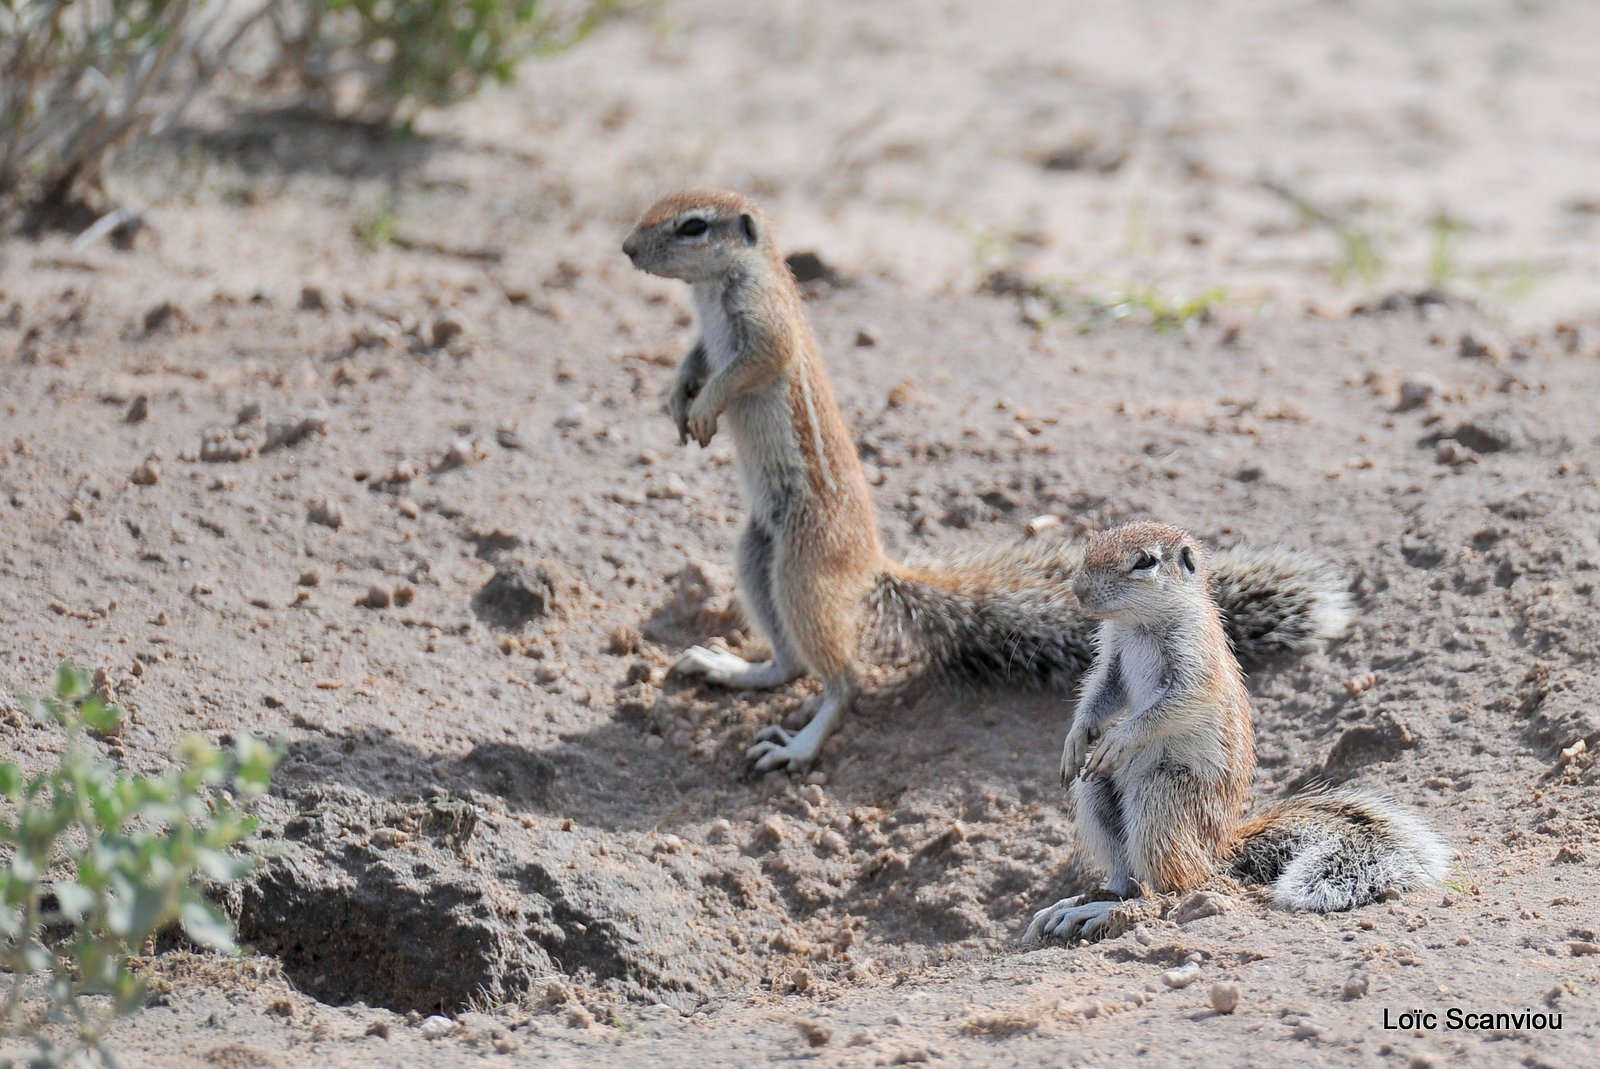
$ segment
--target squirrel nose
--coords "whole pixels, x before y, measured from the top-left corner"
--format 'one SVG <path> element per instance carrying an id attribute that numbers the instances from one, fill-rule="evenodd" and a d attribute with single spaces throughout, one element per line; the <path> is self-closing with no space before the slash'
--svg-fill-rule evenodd
<path id="1" fill-rule="evenodd" d="M 1074 579 L 1072 586 L 1073 591 L 1080 603 L 1085 602 L 1089 593 L 1089 584 L 1086 576 L 1081 574 Z"/>
<path id="2" fill-rule="evenodd" d="M 628 238 L 622 243 L 622 250 L 624 254 L 628 256 L 630 260 L 635 259 L 639 250 L 637 239 L 635 235 L 630 234 Z"/>

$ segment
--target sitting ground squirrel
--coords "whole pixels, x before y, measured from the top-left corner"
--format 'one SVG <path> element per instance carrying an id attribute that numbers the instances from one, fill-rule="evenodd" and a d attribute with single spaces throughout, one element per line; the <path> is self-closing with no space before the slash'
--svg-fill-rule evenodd
<path id="1" fill-rule="evenodd" d="M 732 435 L 749 515 L 737 553 L 737 584 L 748 616 L 770 642 L 771 659 L 753 664 L 725 650 L 695 645 L 680 657 L 673 670 L 732 688 L 778 687 L 809 671 L 823 680 L 823 694 L 806 726 L 793 735 L 775 724 L 761 731 L 746 754 L 755 771 L 806 769 L 857 695 L 858 641 L 868 627 L 891 639 L 909 638 L 932 670 L 975 682 L 1047 683 L 1077 674 L 1090 664 L 1090 622 L 1077 608 L 1070 586 L 1082 545 L 1020 546 L 920 566 L 889 562 L 880 545 L 875 511 L 854 443 L 833 394 L 794 281 L 759 207 L 736 192 L 701 190 L 668 195 L 650 208 L 621 247 L 638 269 L 691 284 L 701 335 L 679 366 L 668 404 L 682 443 L 709 444 L 722 422 Z M 1342 633 L 1348 618 L 1347 596 L 1332 569 L 1311 556 L 1280 549 L 1238 549 L 1216 557 L 1217 595 L 1227 614 L 1229 636 L 1241 656 L 1254 661 L 1274 653 L 1305 650 Z"/>
<path id="2" fill-rule="evenodd" d="M 1388 798 L 1354 790 L 1307 791 L 1243 821 L 1242 808 L 1255 771 L 1254 730 L 1241 668 L 1229 647 L 1202 549 L 1186 532 L 1170 526 L 1138 521 L 1092 537 L 1073 588 L 1084 610 L 1100 618 L 1094 664 L 1088 673 L 1063 750 L 1061 776 L 1074 795 L 1075 821 L 1085 848 L 1107 871 L 1105 890 L 1063 900 L 1035 914 L 1024 940 L 1103 935 L 1116 904 L 1147 889 L 1162 893 L 1192 890 L 1220 872 L 1248 884 L 1268 884 L 1276 906 L 1326 912 L 1349 909 L 1444 875 L 1447 851 L 1438 836 Z"/>

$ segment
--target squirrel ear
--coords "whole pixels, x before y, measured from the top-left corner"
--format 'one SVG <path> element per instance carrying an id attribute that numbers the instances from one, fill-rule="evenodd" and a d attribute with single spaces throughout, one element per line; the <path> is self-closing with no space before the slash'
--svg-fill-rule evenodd
<path id="1" fill-rule="evenodd" d="M 755 220 L 751 214 L 745 213 L 740 215 L 739 222 L 740 232 L 746 244 L 753 247 L 758 244 L 760 239 L 757 225 Z"/>
<path id="2" fill-rule="evenodd" d="M 1196 565 L 1194 559 L 1193 553 L 1190 547 L 1185 546 L 1181 551 L 1179 557 L 1181 563 L 1185 570 L 1192 574 L 1196 573 Z"/>

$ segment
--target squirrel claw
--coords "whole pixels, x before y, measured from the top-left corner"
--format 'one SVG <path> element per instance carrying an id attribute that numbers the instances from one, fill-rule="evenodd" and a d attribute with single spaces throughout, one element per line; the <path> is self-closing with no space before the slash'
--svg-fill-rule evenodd
<path id="1" fill-rule="evenodd" d="M 1068 787 L 1074 778 L 1081 776 L 1085 760 L 1094 737 L 1090 732 L 1073 729 L 1069 733 L 1064 746 L 1061 765 L 1061 784 Z"/>
<path id="2" fill-rule="evenodd" d="M 716 433 L 719 413 L 715 411 L 702 399 L 697 399 L 688 410 L 686 424 L 689 433 L 703 448 L 709 445 Z"/>
<path id="3" fill-rule="evenodd" d="M 1088 942 L 1098 939 L 1106 933 L 1113 912 L 1121 903 L 1115 900 L 1082 901 L 1085 896 L 1073 896 L 1037 912 L 1023 938 L 1023 943 L 1055 939 L 1067 942 L 1079 941 Z"/>
<path id="4" fill-rule="evenodd" d="M 1088 778 L 1101 775 L 1108 776 L 1127 764 L 1136 748 L 1125 736 L 1113 735 L 1104 739 L 1089 757 L 1079 773 L 1079 778 Z"/>
<path id="5" fill-rule="evenodd" d="M 746 762 L 751 772 L 764 773 L 781 769 L 790 772 L 802 772 L 811 762 L 803 756 L 793 752 L 790 745 L 793 740 L 792 734 L 779 725 L 774 724 L 760 730 L 746 752 Z"/>

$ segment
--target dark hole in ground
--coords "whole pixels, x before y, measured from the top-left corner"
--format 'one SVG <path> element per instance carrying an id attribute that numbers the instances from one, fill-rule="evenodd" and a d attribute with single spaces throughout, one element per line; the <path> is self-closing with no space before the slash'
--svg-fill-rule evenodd
<path id="1" fill-rule="evenodd" d="M 417 870 L 380 863 L 362 866 L 358 875 L 298 864 L 273 862 L 253 882 L 243 895 L 239 932 L 244 942 L 279 959 L 286 975 L 296 987 L 320 1001 L 336 1005 L 363 1002 L 401 1012 L 454 1013 L 466 1009 L 475 995 L 499 1002 L 526 989 L 529 978 L 537 974 L 515 927 L 499 915 L 487 889 L 457 878 L 419 880 Z"/>
<path id="2" fill-rule="evenodd" d="M 473 598 L 473 610 L 480 619 L 491 626 L 503 629 L 515 629 L 529 622 L 543 618 L 557 610 L 563 584 L 561 578 L 549 564 L 531 561 L 519 555 L 510 555 L 497 561 L 495 573 Z"/>
<path id="3" fill-rule="evenodd" d="M 360 1002 L 401 1012 L 454 1014 L 475 1004 L 512 1002 L 543 979 L 565 974 L 633 999 L 689 1005 L 728 982 L 725 946 L 681 941 L 695 906 L 683 887 L 660 884 L 661 872 L 637 878 L 625 872 L 595 869 L 586 843 L 566 833 L 534 843 L 516 821 L 512 835 L 468 800 L 444 795 L 408 801 L 378 799 L 352 788 L 322 784 L 291 789 L 292 797 L 273 796 L 262 808 L 278 846 L 260 869 L 226 896 L 242 942 L 278 959 L 290 983 L 321 1002 L 337 1005 Z M 471 764 L 490 771 L 508 754 L 484 747 Z M 515 773 L 543 767 L 526 761 L 510 766 Z"/>

